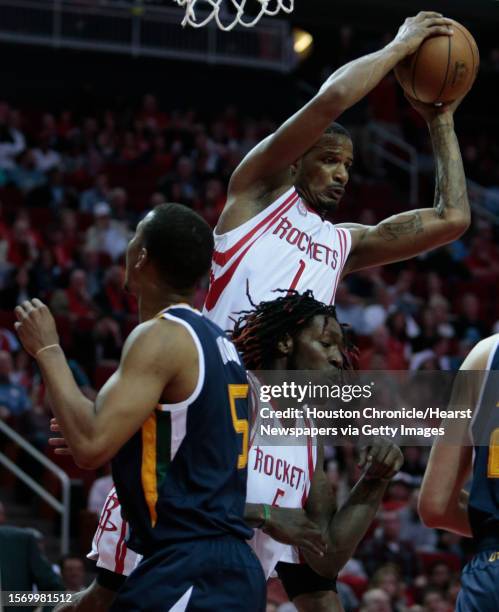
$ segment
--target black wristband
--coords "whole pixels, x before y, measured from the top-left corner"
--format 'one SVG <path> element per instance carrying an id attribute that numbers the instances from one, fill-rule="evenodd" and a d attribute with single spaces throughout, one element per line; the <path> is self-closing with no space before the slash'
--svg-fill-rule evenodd
<path id="1" fill-rule="evenodd" d="M 127 576 L 110 571 L 104 568 L 98 567 L 97 570 L 96 582 L 102 587 L 114 592 L 118 591 L 126 580 Z"/>

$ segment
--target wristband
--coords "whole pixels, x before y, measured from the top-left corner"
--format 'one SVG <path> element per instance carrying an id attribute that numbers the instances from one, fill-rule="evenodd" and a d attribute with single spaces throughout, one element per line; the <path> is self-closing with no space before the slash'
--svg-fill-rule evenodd
<path id="1" fill-rule="evenodd" d="M 48 345 L 42 348 L 37 351 L 36 350 L 35 356 L 37 356 L 42 352 L 48 349 L 56 347 L 59 347 L 59 344 L 50 344 L 52 345 Z"/>
<path id="2" fill-rule="evenodd" d="M 263 510 L 263 518 L 261 524 L 257 528 L 261 529 L 265 527 L 267 522 L 270 520 L 271 514 L 270 506 L 267 504 L 262 504 Z"/>

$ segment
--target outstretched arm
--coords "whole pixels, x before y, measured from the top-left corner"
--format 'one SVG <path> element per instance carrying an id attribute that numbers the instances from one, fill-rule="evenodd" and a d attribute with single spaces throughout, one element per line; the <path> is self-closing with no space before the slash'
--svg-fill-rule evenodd
<path id="1" fill-rule="evenodd" d="M 438 109 L 412 101 L 411 102 L 427 120 L 436 162 L 436 181 L 435 196 L 433 208 L 420 209 L 394 215 L 375 226 L 364 226 L 357 224 L 346 224 L 341 226 L 350 228 L 352 236 L 352 248 L 344 270 L 344 274 L 368 267 L 404 260 L 452 241 L 462 235 L 469 226 L 471 217 L 464 170 L 459 145 L 454 129 L 453 115 L 460 101 L 448 107 Z"/>
<path id="2" fill-rule="evenodd" d="M 444 420 L 445 435 L 454 443 L 437 438 L 433 445 L 423 481 L 419 501 L 419 514 L 424 523 L 429 527 L 443 529 L 468 537 L 472 536 L 468 513 L 468 494 L 463 488 L 471 473 L 473 448 L 469 436 L 470 421 L 465 419 Z M 488 357 L 497 340 L 497 334 L 480 342 L 470 353 L 461 366 L 460 371 L 472 370 L 484 372 L 484 377 L 465 375 L 456 377 L 449 406 L 450 410 L 470 408 L 474 413 L 485 377 Z"/>
<path id="3" fill-rule="evenodd" d="M 54 320 L 47 307 L 39 300 L 35 299 L 16 308 L 17 323 L 16 328 L 25 349 L 37 360 L 51 400 L 52 409 L 69 448 L 77 464 L 85 469 L 95 469 L 110 460 L 127 440 L 135 433 L 154 410 L 167 386 L 190 361 L 189 369 L 196 365 L 197 351 L 189 334 L 182 326 L 170 321 L 156 319 L 139 325 L 130 335 L 124 347 L 119 368 L 100 391 L 94 404 L 82 394 L 75 381 L 59 342 Z M 165 359 L 165 355 L 175 354 L 175 359 Z"/>
<path id="4" fill-rule="evenodd" d="M 365 96 L 405 57 L 414 52 L 425 38 L 438 34 L 451 35 L 449 27 L 451 22 L 438 13 L 422 12 L 415 17 L 406 19 L 394 40 L 381 50 L 353 61 L 337 70 L 323 85 L 315 97 L 282 125 L 279 129 L 256 146 L 245 158 L 233 174 L 229 186 L 228 200 L 217 227 L 219 232 L 227 232 L 248 220 L 261 210 L 262 203 L 254 201 L 287 184 L 291 164 L 304 155 L 319 139 L 325 130 L 335 119 Z"/>
<path id="5" fill-rule="evenodd" d="M 327 554 L 321 557 L 304 551 L 305 560 L 317 573 L 332 579 L 336 578 L 342 568 L 353 555 L 356 549 L 375 517 L 391 477 L 400 469 L 404 459 L 399 448 L 390 441 L 383 439 L 362 452 L 360 466 L 369 465 L 367 471 L 354 487 L 344 505 L 337 511 L 323 468 L 318 465 L 307 505 L 308 516 L 323 526 L 326 531 L 328 545 Z"/>

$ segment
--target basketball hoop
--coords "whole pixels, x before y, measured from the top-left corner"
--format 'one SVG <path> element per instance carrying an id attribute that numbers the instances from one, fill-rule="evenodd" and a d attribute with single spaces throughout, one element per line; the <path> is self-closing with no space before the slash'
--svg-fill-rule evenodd
<path id="1" fill-rule="evenodd" d="M 182 27 L 187 25 L 197 28 L 203 27 L 211 21 L 214 20 L 219 29 L 226 31 L 231 31 L 237 24 L 248 28 L 252 27 L 264 16 L 276 16 L 280 11 L 289 14 L 294 10 L 294 0 L 256 0 L 260 7 L 256 16 L 245 20 L 245 8 L 248 0 L 227 0 L 232 8 L 236 9 L 236 16 L 229 16 L 229 23 L 224 23 L 221 18 L 220 13 L 224 6 L 225 0 L 173 0 L 181 7 L 185 7 L 185 15 L 182 23 Z M 208 8 L 211 13 L 199 22 L 196 13 L 196 9 Z"/>

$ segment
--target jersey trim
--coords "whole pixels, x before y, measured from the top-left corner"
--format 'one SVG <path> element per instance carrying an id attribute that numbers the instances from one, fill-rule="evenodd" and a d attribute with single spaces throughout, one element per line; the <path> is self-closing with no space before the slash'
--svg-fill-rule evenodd
<path id="1" fill-rule="evenodd" d="M 213 256 L 213 260 L 217 265 L 224 266 L 256 233 L 260 229 L 276 215 L 278 215 L 294 198 L 298 199 L 298 195 L 293 189 L 289 196 L 273 210 L 269 212 L 265 208 L 263 212 L 267 212 L 266 216 L 252 229 L 238 240 L 234 245 L 224 252 L 215 250 Z M 215 236 L 218 240 L 227 236 L 232 232 L 218 235 L 214 232 Z M 247 221 L 247 223 L 254 222 L 258 217 L 258 215 Z M 235 231 L 242 228 L 245 224 L 244 224 L 230 231 Z"/>
<path id="2" fill-rule="evenodd" d="M 187 425 L 187 406 L 185 410 L 179 410 L 169 413 L 171 417 L 171 461 L 173 461 L 180 446 L 186 435 Z"/>
<path id="3" fill-rule="evenodd" d="M 141 475 L 142 485 L 147 506 L 148 506 L 152 525 L 155 526 L 157 519 L 156 505 L 158 500 L 158 490 L 165 478 L 171 461 L 171 412 L 163 412 L 156 408 L 142 427 L 142 458 Z"/>
<path id="4" fill-rule="evenodd" d="M 192 593 L 194 586 L 191 586 L 177 602 L 174 606 L 170 608 L 169 612 L 185 612 L 189 603 Z"/>
<path id="5" fill-rule="evenodd" d="M 156 424 L 156 414 L 154 411 L 144 423 L 141 430 L 142 438 L 142 454 L 141 477 L 142 486 L 146 503 L 148 507 L 151 523 L 155 527 L 157 519 L 156 505 L 158 498 L 156 463 L 156 443 L 157 437 Z"/>
<path id="6" fill-rule="evenodd" d="M 265 215 L 269 215 L 268 209 L 274 206 L 280 206 L 286 200 L 296 192 L 294 185 L 285 192 L 275 201 L 254 216 L 252 217 L 242 224 L 226 232 L 222 233 L 217 233 L 216 227 L 213 233 L 215 240 L 220 240 L 230 236 L 238 231 L 241 231 L 245 226 L 249 226 L 259 220 L 259 218 Z"/>
<path id="7" fill-rule="evenodd" d="M 198 380 L 195 388 L 191 395 L 187 399 L 177 403 L 161 404 L 157 407 L 162 411 L 168 410 L 169 411 L 179 410 L 188 406 L 196 401 L 200 394 L 205 380 L 205 359 L 203 350 L 197 334 L 189 323 L 182 319 L 165 311 L 161 314 L 161 318 L 167 319 L 183 325 L 186 330 L 190 333 L 196 347 L 198 354 L 199 367 Z M 196 309 L 188 308 L 200 316 L 202 316 Z"/>
<path id="8" fill-rule="evenodd" d="M 127 529 L 127 525 L 125 521 L 123 521 L 121 526 L 121 530 L 119 540 L 116 548 L 115 555 L 115 566 L 114 571 L 118 574 L 123 574 L 124 570 L 124 563 L 127 549 L 125 539 Z"/>
<path id="9" fill-rule="evenodd" d="M 340 268 L 336 277 L 330 304 L 334 304 L 336 293 L 337 287 L 343 272 L 344 265 L 349 254 L 351 246 L 351 237 L 350 232 L 342 228 L 336 228 L 336 230 L 340 246 Z"/>
<path id="10" fill-rule="evenodd" d="M 280 217 L 292 207 L 297 202 L 300 197 L 296 194 L 281 207 L 272 213 L 265 221 L 267 225 L 261 233 L 256 236 L 240 253 L 233 262 L 230 267 L 217 278 L 212 281 L 205 303 L 205 307 L 207 311 L 212 310 L 218 301 L 221 295 L 226 288 L 236 271 L 243 258 L 254 244 L 276 224 Z M 215 252 L 213 258 L 214 262 L 217 252 Z"/>

